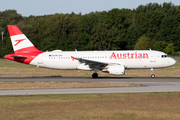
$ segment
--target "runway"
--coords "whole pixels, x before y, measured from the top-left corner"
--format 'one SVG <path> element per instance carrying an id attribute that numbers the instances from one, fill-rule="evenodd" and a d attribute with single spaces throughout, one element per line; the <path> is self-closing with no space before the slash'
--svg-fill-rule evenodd
<path id="1" fill-rule="evenodd" d="M 97 82 L 116 83 L 120 83 L 137 84 L 141 84 L 146 86 L 136 87 L 125 87 L 105 88 L 81 88 L 61 89 L 44 89 L 24 90 L 0 90 L 0 95 L 26 95 L 45 94 L 78 94 L 97 93 L 129 93 L 148 92 L 169 92 L 180 91 L 180 77 L 159 77 L 155 78 L 143 77 L 100 77 L 96 79 L 93 79 L 89 77 L 0 77 L 0 82 L 86 82 Z"/>

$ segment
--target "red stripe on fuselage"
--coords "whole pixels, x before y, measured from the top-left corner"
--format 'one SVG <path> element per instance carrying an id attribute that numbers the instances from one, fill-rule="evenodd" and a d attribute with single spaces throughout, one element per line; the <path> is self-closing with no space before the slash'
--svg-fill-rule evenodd
<path id="1" fill-rule="evenodd" d="M 39 50 L 33 46 L 31 47 L 24 48 L 16 51 L 15 52 L 14 54 L 9 54 L 5 56 L 5 58 L 10 60 L 19 62 L 23 63 L 28 64 L 36 57 L 40 54 L 44 52 Z M 10 56 L 22 56 L 25 58 L 12 57 Z"/>

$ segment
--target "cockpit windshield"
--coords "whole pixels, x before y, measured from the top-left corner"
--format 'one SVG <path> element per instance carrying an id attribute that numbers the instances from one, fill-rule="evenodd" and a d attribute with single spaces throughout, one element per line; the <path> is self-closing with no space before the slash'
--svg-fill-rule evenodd
<path id="1" fill-rule="evenodd" d="M 163 58 L 170 57 L 168 55 L 164 55 L 160 56 Z"/>

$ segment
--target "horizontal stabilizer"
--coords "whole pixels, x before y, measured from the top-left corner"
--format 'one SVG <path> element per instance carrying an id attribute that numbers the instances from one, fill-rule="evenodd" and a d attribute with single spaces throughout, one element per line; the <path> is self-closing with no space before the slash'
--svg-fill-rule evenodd
<path id="1" fill-rule="evenodd" d="M 8 55 L 9 57 L 20 58 L 24 58 L 25 59 L 29 57 L 18 56 L 12 55 Z"/>

